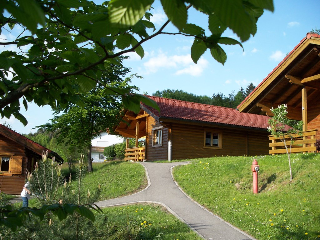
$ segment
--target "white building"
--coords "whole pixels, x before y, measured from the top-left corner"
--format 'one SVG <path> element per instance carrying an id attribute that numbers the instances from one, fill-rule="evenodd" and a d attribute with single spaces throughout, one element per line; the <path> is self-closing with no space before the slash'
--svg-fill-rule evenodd
<path id="1" fill-rule="evenodd" d="M 105 160 L 106 158 L 103 153 L 104 152 L 104 148 L 118 143 L 122 143 L 124 140 L 122 137 L 114 135 L 111 135 L 107 133 L 101 133 L 97 138 L 93 139 L 91 143 L 92 144 L 91 155 L 92 159 L 93 157 L 93 162 L 101 162 Z"/>

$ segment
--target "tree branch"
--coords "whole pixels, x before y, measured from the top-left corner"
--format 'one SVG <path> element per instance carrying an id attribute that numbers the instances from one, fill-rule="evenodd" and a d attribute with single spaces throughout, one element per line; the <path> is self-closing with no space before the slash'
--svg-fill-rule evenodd
<path id="1" fill-rule="evenodd" d="M 16 41 L 12 42 L 0 42 L 0 45 L 7 45 L 18 44 L 18 42 L 14 42 Z"/>

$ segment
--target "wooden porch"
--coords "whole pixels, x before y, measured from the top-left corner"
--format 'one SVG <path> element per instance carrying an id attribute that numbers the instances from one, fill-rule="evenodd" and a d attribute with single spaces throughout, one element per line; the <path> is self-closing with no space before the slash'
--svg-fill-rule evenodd
<path id="1" fill-rule="evenodd" d="M 315 130 L 306 130 L 308 131 L 304 131 L 302 135 L 293 135 L 294 139 L 291 149 L 291 153 L 304 153 L 317 152 L 316 145 L 316 135 L 317 131 Z M 282 154 L 286 153 L 286 150 L 284 144 L 279 137 L 276 137 L 270 134 L 269 139 L 272 142 L 268 145 L 271 149 L 269 150 L 269 154 Z M 289 135 L 285 137 L 287 147 L 289 148 L 291 143 L 291 139 Z"/>
<path id="2" fill-rule="evenodd" d="M 127 161 L 145 161 L 145 147 L 137 147 L 133 148 L 126 148 L 125 152 L 125 156 L 124 160 Z"/>
<path id="3" fill-rule="evenodd" d="M 135 138 L 135 146 L 131 148 L 129 146 L 129 139 L 126 140 L 125 161 L 146 161 L 146 147 L 139 147 L 139 138 L 145 138 L 147 129 L 146 128 L 147 117 L 149 116 L 145 111 L 141 110 L 138 114 L 136 114 L 130 111 L 126 111 L 123 117 L 122 122 L 116 127 L 115 132 L 117 132 L 124 137 L 131 138 Z"/>

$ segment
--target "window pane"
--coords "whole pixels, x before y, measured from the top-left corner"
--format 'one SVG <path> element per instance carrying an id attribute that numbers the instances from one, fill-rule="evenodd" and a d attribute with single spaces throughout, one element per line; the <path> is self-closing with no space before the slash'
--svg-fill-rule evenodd
<path id="1" fill-rule="evenodd" d="M 9 167 L 10 157 L 2 157 L 1 160 L 2 161 L 1 164 L 1 171 L 9 171 Z"/>
<path id="2" fill-rule="evenodd" d="M 218 134 L 214 133 L 211 135 L 213 135 L 212 138 L 213 138 L 212 145 L 214 146 L 218 146 L 219 145 Z"/>
<path id="3" fill-rule="evenodd" d="M 211 133 L 210 132 L 206 132 L 205 146 L 211 146 Z"/>
<path id="4" fill-rule="evenodd" d="M 158 144 L 161 145 L 162 145 L 162 130 L 158 130 Z"/>

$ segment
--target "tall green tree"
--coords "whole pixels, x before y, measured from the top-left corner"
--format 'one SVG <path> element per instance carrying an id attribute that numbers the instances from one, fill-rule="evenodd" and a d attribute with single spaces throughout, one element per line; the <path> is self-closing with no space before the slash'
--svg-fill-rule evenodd
<path id="1" fill-rule="evenodd" d="M 80 93 L 85 93 L 95 88 L 102 76 L 110 61 L 116 62 L 118 57 L 130 52 L 136 52 L 142 59 L 144 55 L 143 44 L 161 34 L 179 34 L 193 39 L 193 44 L 191 48 L 191 57 L 195 64 L 208 48 L 211 53 L 212 57 L 222 64 L 226 62 L 227 56 L 221 45 L 243 45 L 240 43 L 247 40 L 257 32 L 257 21 L 265 10 L 274 11 L 273 0 L 161 0 L 161 4 L 169 20 L 157 29 L 150 20 L 151 14 L 149 10 L 155 0 L 113 0 L 98 4 L 88 0 L 2 0 L 0 6 L 0 34 L 10 33 L 15 35 L 15 39 L 11 41 L 0 40 L 0 46 L 10 46 L 9 50 L 0 52 L 0 113 L 2 117 L 9 117 L 13 115 L 23 123 L 28 124 L 25 118 L 20 112 L 21 102 L 26 109 L 29 102 L 33 101 L 40 106 L 45 105 L 66 107 L 70 103 L 81 104 L 81 100 L 76 96 Z M 128 89 L 124 90 L 106 85 L 109 90 L 108 94 L 120 94 L 125 100 L 126 107 L 133 110 L 138 110 L 140 101 L 156 106 L 154 102 L 143 96 L 130 94 Z M 189 20 L 188 11 L 191 7 L 207 16 L 207 26 L 199 26 Z M 239 37 L 240 41 L 222 35 L 228 27 Z M 173 32 L 164 32 L 165 28 L 171 21 L 177 30 Z M 10 32 L 15 26 L 19 26 L 14 32 Z"/>
<path id="2" fill-rule="evenodd" d="M 115 88 L 127 90 L 128 89 L 135 88 L 128 85 L 130 78 L 123 79 L 129 71 L 129 69 L 122 67 L 122 64 L 116 65 L 110 64 L 101 80 L 104 84 L 98 85 L 87 94 L 78 96 L 84 104 L 81 106 L 70 103 L 67 108 L 57 108 L 55 112 L 55 117 L 51 119 L 51 123 L 40 126 L 56 133 L 56 137 L 59 144 L 63 143 L 67 144 L 71 147 L 75 147 L 81 150 L 81 153 L 87 155 L 88 165 L 88 171 L 92 172 L 91 147 L 91 143 L 92 139 L 112 128 L 115 124 L 119 122 L 120 112 L 123 106 L 119 97 L 108 94 L 109 89 L 103 87 L 107 84 Z"/>

